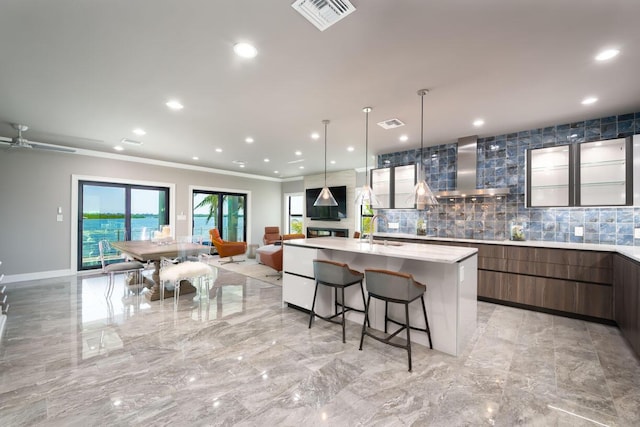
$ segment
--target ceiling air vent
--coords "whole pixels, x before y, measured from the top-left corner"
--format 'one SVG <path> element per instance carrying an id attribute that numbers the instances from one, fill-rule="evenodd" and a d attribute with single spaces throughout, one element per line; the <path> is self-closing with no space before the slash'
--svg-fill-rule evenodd
<path id="1" fill-rule="evenodd" d="M 296 0 L 291 6 L 321 31 L 323 31 L 351 13 L 355 11 L 355 7 L 347 0 Z"/>
<path id="2" fill-rule="evenodd" d="M 386 130 L 395 128 L 400 127 L 405 125 L 403 122 L 398 119 L 394 118 L 395 119 L 390 119 L 380 122 L 377 123 L 379 126 Z"/>

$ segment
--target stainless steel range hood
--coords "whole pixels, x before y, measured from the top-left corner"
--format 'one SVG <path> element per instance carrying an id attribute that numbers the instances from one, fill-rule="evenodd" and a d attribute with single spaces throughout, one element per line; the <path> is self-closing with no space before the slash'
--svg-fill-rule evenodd
<path id="1" fill-rule="evenodd" d="M 457 156 L 457 171 L 456 178 L 457 188 L 454 190 L 434 192 L 437 197 L 460 198 L 478 196 L 503 196 L 509 194 L 509 188 L 503 188 L 498 189 L 490 188 L 486 188 L 480 189 L 476 188 L 477 155 L 477 135 L 474 135 L 458 139 Z"/>

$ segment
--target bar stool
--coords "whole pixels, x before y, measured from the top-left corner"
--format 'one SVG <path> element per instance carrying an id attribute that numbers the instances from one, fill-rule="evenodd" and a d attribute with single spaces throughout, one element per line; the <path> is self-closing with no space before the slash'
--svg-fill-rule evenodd
<path id="1" fill-rule="evenodd" d="M 359 350 L 362 350 L 365 335 L 384 343 L 397 347 L 406 349 L 408 353 L 408 371 L 412 371 L 410 329 L 426 332 L 429 340 L 429 347 L 433 349 L 424 299 L 426 289 L 425 285 L 415 281 L 411 274 L 379 269 L 365 269 L 366 284 L 368 295 L 365 312 L 365 320 L 363 324 Z M 369 332 L 366 326 L 371 297 L 385 301 L 385 335 L 387 331 L 387 322 L 391 322 L 402 327 L 386 338 L 381 338 Z M 410 326 L 409 313 L 409 304 L 419 298 L 421 302 L 426 326 L 424 329 Z M 405 323 L 401 323 L 388 317 L 388 302 L 401 304 L 405 305 Z M 391 342 L 394 337 L 405 329 L 407 344 L 403 345 Z"/>
<path id="2" fill-rule="evenodd" d="M 310 329 L 315 316 L 333 323 L 342 325 L 342 341 L 346 344 L 345 329 L 345 313 L 352 310 L 364 313 L 366 311 L 350 307 L 345 305 L 344 289 L 352 285 L 359 284 L 362 296 L 364 306 L 366 309 L 366 305 L 362 283 L 364 278 L 364 274 L 360 272 L 350 269 L 347 264 L 333 261 L 317 259 L 313 261 L 315 281 L 315 288 L 313 300 L 310 313 L 309 327 Z M 335 314 L 325 317 L 319 315 L 315 313 L 315 304 L 319 285 L 331 286 L 334 290 L 334 308 Z M 341 302 L 338 302 L 338 289 L 341 289 Z M 341 322 L 333 319 L 340 315 L 342 316 Z M 338 306 L 342 308 L 338 313 Z"/>

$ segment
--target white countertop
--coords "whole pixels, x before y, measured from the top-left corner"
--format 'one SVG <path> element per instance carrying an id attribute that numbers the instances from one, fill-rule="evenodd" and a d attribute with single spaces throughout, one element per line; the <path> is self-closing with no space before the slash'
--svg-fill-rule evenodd
<path id="1" fill-rule="evenodd" d="M 451 264 L 462 260 L 477 253 L 477 249 L 464 247 L 437 245 L 427 245 L 420 243 L 403 242 L 398 245 L 394 245 L 393 242 L 386 244 L 382 240 L 377 244 L 370 245 L 367 240 L 352 239 L 339 237 L 322 237 L 318 238 L 287 240 L 282 243 L 285 245 L 353 252 L 358 253 L 379 255 L 389 257 L 411 259 L 430 262 L 446 263 Z"/>
<path id="2" fill-rule="evenodd" d="M 579 243 L 538 241 L 522 241 L 500 240 L 459 239 L 451 238 L 441 238 L 433 236 L 419 236 L 414 234 L 402 233 L 375 233 L 373 237 L 379 237 L 389 239 L 407 239 L 422 240 L 426 242 L 432 241 L 449 242 L 458 242 L 482 244 L 510 245 L 514 246 L 533 247 L 599 251 L 619 253 L 640 262 L 640 247 L 636 246 L 625 246 Z"/>

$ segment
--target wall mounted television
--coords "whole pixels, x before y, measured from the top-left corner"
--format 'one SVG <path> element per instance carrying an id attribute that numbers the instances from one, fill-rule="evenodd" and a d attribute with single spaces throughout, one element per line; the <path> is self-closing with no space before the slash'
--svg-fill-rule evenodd
<path id="1" fill-rule="evenodd" d="M 328 187 L 339 205 L 335 206 L 314 206 L 314 203 L 323 188 L 306 189 L 306 216 L 312 220 L 338 221 L 347 217 L 347 202 L 346 198 L 347 188 L 346 186 L 338 186 L 334 187 Z"/>

